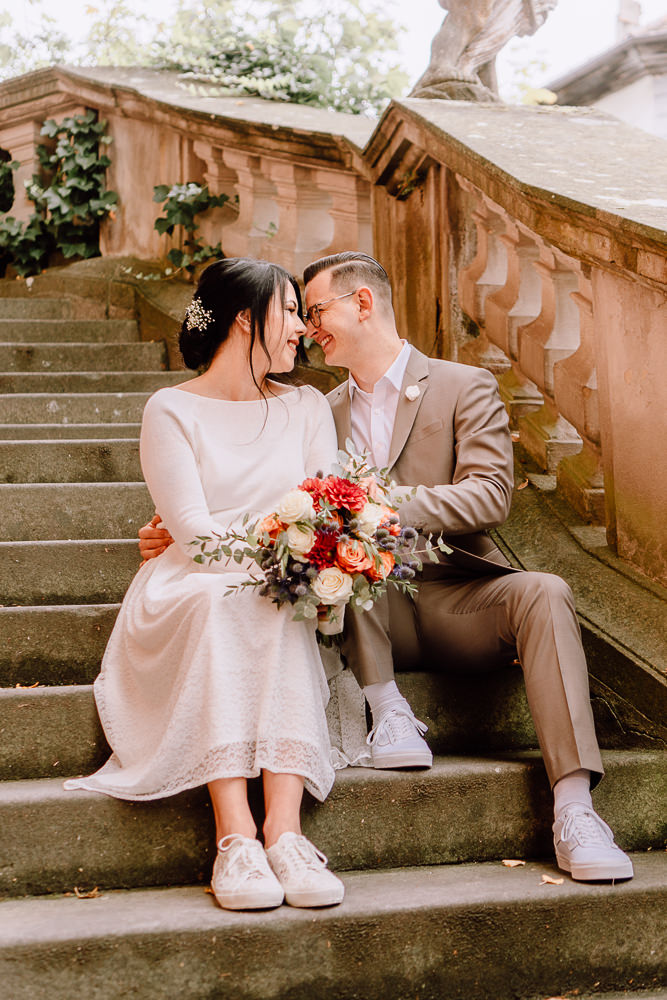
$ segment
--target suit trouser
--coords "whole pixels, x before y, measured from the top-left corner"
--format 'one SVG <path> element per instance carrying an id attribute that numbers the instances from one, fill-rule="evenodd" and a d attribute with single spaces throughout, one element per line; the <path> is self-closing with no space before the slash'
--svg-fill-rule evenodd
<path id="1" fill-rule="evenodd" d="M 517 657 L 523 669 L 527 698 L 551 786 L 563 776 L 582 768 L 590 769 L 594 786 L 604 772 L 595 732 L 589 694 L 588 675 L 571 589 L 561 578 L 547 573 L 519 572 L 477 577 L 455 567 L 426 567 L 413 599 L 390 587 L 388 594 L 367 613 L 347 615 L 342 651 L 361 686 L 393 679 L 395 669 L 417 669 L 421 659 L 455 671 L 507 668 Z"/>

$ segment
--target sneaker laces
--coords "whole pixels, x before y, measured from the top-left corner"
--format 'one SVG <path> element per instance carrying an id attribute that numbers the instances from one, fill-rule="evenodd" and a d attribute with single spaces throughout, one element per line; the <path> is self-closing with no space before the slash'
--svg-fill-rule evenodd
<path id="1" fill-rule="evenodd" d="M 612 832 L 608 826 L 592 809 L 574 809 L 566 813 L 560 836 L 561 840 L 566 841 L 573 835 L 581 846 L 610 846 L 614 844 Z"/>
<path id="2" fill-rule="evenodd" d="M 315 847 L 308 839 L 303 836 L 295 835 L 295 838 L 290 838 L 284 846 L 284 855 L 288 864 L 298 867 L 305 866 L 308 870 L 317 871 L 327 867 L 328 859 L 325 854 Z"/>
<path id="3" fill-rule="evenodd" d="M 218 849 L 223 855 L 227 854 L 229 865 L 238 866 L 238 875 L 247 880 L 265 878 L 267 873 L 257 856 L 253 843 L 257 843 L 261 847 L 258 842 L 249 842 L 248 838 L 240 839 L 239 835 L 231 834 L 221 839 L 218 844 Z"/>
<path id="4" fill-rule="evenodd" d="M 415 728 L 421 737 L 429 730 L 424 723 L 417 719 L 409 709 L 395 708 L 386 713 L 370 731 L 366 740 L 367 744 L 371 746 L 385 737 L 387 742 L 394 743 L 412 736 Z"/>

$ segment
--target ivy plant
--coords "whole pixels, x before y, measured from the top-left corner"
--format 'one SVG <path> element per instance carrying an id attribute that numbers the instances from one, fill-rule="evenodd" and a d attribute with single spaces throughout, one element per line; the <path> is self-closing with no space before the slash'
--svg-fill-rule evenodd
<path id="1" fill-rule="evenodd" d="M 106 122 L 97 121 L 95 112 L 90 111 L 83 115 L 69 117 L 58 123 L 54 120 L 46 121 L 40 133 L 50 142 L 38 146 L 37 153 L 41 169 L 26 185 L 27 195 L 35 210 L 25 224 L 10 216 L 0 219 L 0 252 L 21 276 L 33 275 L 46 267 L 53 252 L 57 250 L 66 258 L 87 258 L 99 255 L 99 225 L 102 218 L 113 215 L 113 209 L 118 200 L 117 194 L 105 188 L 105 175 L 111 160 L 100 149 L 112 141 L 105 133 Z"/>
<path id="2" fill-rule="evenodd" d="M 11 156 L 7 150 L 0 149 L 0 212 L 8 212 L 13 204 L 15 192 L 13 173 L 19 166 L 18 161 L 12 161 Z"/>
<path id="3" fill-rule="evenodd" d="M 153 201 L 163 205 L 163 215 L 156 219 L 154 227 L 160 235 L 173 235 L 176 226 L 182 227 L 184 233 L 183 249 L 174 247 L 168 252 L 167 257 L 176 268 L 181 268 L 192 275 L 197 265 L 212 258 L 224 256 L 220 242 L 215 246 L 202 243 L 196 234 L 198 227 L 197 217 L 209 209 L 215 207 L 221 207 L 229 201 L 229 196 L 222 194 L 217 196 L 210 193 L 208 187 L 192 182 L 170 186 L 160 185 L 154 187 Z"/>

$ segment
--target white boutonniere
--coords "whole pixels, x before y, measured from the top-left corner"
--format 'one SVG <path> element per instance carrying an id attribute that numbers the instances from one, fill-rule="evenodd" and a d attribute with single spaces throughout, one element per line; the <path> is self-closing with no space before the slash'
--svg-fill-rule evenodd
<path id="1" fill-rule="evenodd" d="M 419 397 L 420 393 L 420 388 L 416 385 L 411 385 L 406 388 L 405 393 L 406 398 L 411 401 L 415 400 Z"/>

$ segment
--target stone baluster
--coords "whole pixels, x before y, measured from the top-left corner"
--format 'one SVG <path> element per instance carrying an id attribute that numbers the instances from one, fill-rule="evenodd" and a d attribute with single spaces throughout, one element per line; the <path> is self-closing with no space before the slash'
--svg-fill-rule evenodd
<path id="1" fill-rule="evenodd" d="M 499 238 L 505 227 L 505 221 L 501 213 L 492 211 L 484 200 L 480 197 L 477 207 L 472 214 L 477 233 L 477 246 L 475 256 L 471 263 L 459 271 L 458 280 L 459 302 L 464 312 L 480 326 L 484 325 L 484 306 L 486 297 L 505 285 L 507 277 L 507 255 L 506 248 Z"/>
<path id="2" fill-rule="evenodd" d="M 315 182 L 320 189 L 329 193 L 331 201 L 329 210 L 333 225 L 333 232 L 329 244 L 322 247 L 320 254 L 324 255 L 350 249 L 356 249 L 373 255 L 373 238 L 371 212 L 370 184 L 355 173 L 330 170 L 314 170 L 313 174 Z"/>
<path id="3" fill-rule="evenodd" d="M 507 256 L 505 248 L 498 238 L 505 228 L 505 214 L 482 196 L 481 192 L 464 178 L 457 177 L 459 187 L 474 199 L 475 207 L 471 214 L 476 229 L 475 254 L 471 262 L 459 269 L 457 280 L 458 302 L 461 311 L 475 323 L 474 333 L 460 348 L 460 360 L 487 368 L 498 375 L 510 368 L 507 356 L 492 343 L 485 330 L 485 301 L 488 296 L 505 285 L 507 277 Z"/>
<path id="4" fill-rule="evenodd" d="M 576 263 L 543 245 L 537 262 L 533 265 L 541 280 L 541 307 L 539 315 L 531 323 L 517 328 L 518 363 L 522 375 L 532 381 L 545 396 L 545 402 L 542 408 L 523 417 L 518 421 L 521 443 L 542 468 L 554 474 L 560 461 L 567 456 L 579 453 L 582 447 L 582 440 L 574 426 L 560 414 L 554 402 L 554 367 L 557 362 L 571 356 L 579 347 L 579 310 L 570 293 L 577 289 L 578 271 Z"/>
<path id="5" fill-rule="evenodd" d="M 238 204 L 236 200 L 236 190 L 238 182 L 238 174 L 225 163 L 222 147 L 205 140 L 197 139 L 192 144 L 193 158 L 203 162 L 203 179 L 212 195 L 226 194 L 230 200 L 224 206 L 210 209 L 198 219 L 200 235 L 203 241 L 215 246 L 219 242 L 223 242 L 223 249 L 228 252 L 224 235 L 225 230 L 237 221 L 239 213 Z M 188 179 L 194 179 L 197 175 L 193 167 L 186 175 Z"/>
<path id="6" fill-rule="evenodd" d="M 224 251 L 229 256 L 248 256 L 261 257 L 266 255 L 264 249 L 272 233 L 277 232 L 280 216 L 275 185 L 268 177 L 264 158 L 236 149 L 223 148 L 222 155 L 224 166 L 236 174 L 236 189 L 239 211 L 236 221 L 224 229 Z"/>
<path id="7" fill-rule="evenodd" d="M 580 273 L 578 291 L 571 294 L 580 316 L 580 345 L 573 355 L 554 364 L 554 401 L 559 412 L 575 426 L 583 439 L 582 452 L 564 458 L 557 470 L 558 487 L 560 492 L 584 519 L 596 523 L 605 523 L 604 480 L 600 444 L 600 423 L 595 344 L 594 320 L 591 281 Z"/>
<path id="8" fill-rule="evenodd" d="M 499 376 L 499 387 L 502 399 L 509 413 L 511 426 L 515 428 L 520 417 L 541 407 L 543 403 L 543 397 L 533 382 L 523 376 L 518 365 L 518 349 L 517 330 L 520 326 L 527 325 L 539 315 L 541 306 L 541 287 L 539 278 L 533 266 L 539 255 L 538 240 L 531 233 L 525 232 L 506 215 L 505 230 L 498 238 L 506 250 L 507 267 L 506 280 L 503 287 L 486 296 L 484 303 L 484 324 L 487 337 L 513 363 L 513 367 Z"/>

